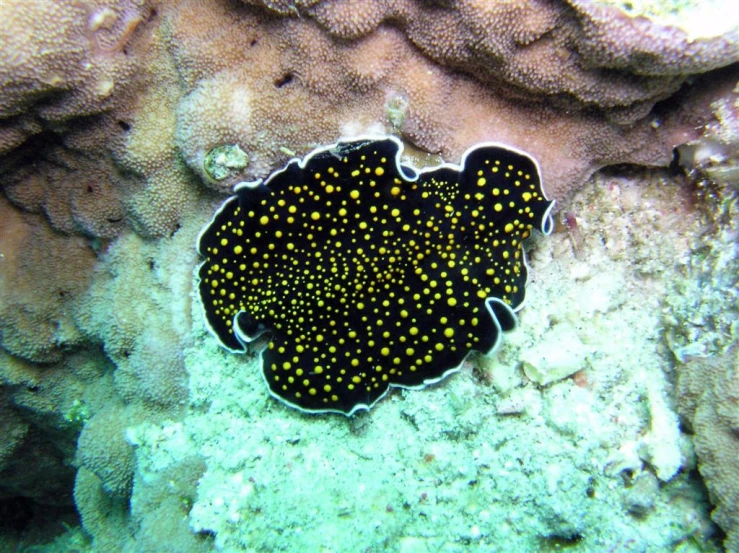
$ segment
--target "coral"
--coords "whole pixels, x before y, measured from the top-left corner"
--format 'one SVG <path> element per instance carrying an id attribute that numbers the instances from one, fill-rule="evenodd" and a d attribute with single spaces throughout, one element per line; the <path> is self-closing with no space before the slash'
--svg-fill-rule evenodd
<path id="1" fill-rule="evenodd" d="M 85 239 L 60 235 L 48 227 L 39 216 L 20 212 L 12 208 L 4 198 L 0 198 L 0 232 L 3 238 L 0 244 L 0 344 L 6 351 L 32 361 L 49 362 L 60 360 L 64 351 L 84 340 L 70 311 L 70 306 L 89 284 L 95 256 Z"/>
<path id="2" fill-rule="evenodd" d="M 159 332 L 145 333 L 137 336 L 128 355 L 118 359 L 115 381 L 118 393 L 128 402 L 145 401 L 153 406 L 166 407 L 175 407 L 180 405 L 186 400 L 186 374 L 182 358 L 182 338 L 173 330 L 162 328 Z"/>
<path id="3" fill-rule="evenodd" d="M 17 206 L 27 211 L 43 213 L 56 231 L 66 234 L 81 234 L 93 238 L 112 239 L 125 227 L 125 211 L 112 162 L 98 152 L 84 152 L 59 145 L 45 144 L 39 140 L 32 144 L 23 146 L 26 151 L 30 145 L 34 148 L 32 170 L 26 165 L 5 182 L 4 189 L 5 195 Z"/>
<path id="4" fill-rule="evenodd" d="M 20 116 L 21 121 L 33 112 L 44 121 L 63 121 L 68 118 L 98 113 L 110 106 L 112 95 L 121 82 L 128 78 L 135 65 L 125 54 L 124 49 L 136 25 L 145 15 L 145 11 L 134 1 L 119 2 L 103 1 L 89 7 L 72 1 L 52 2 L 7 1 L 0 8 L 0 15 L 3 23 L 0 27 L 0 39 L 4 45 L 0 67 L 0 79 L 4 84 L 0 98 L 0 118 Z"/>
<path id="5" fill-rule="evenodd" d="M 123 405 L 110 406 L 96 413 L 87 421 L 79 437 L 78 448 L 79 461 L 81 465 L 96 475 L 104 492 L 113 498 L 121 498 L 126 499 L 130 498 L 134 467 L 134 450 L 125 438 L 125 428 L 141 419 L 143 415 Z"/>
<path id="6" fill-rule="evenodd" d="M 130 537 L 129 527 L 130 515 L 128 511 L 127 499 L 110 497 L 103 489 L 101 480 L 90 470 L 84 467 L 80 467 L 77 472 L 74 487 L 74 499 L 84 528 L 93 538 L 93 551 L 116 551 L 121 549 L 121 545 Z"/>
<path id="7" fill-rule="evenodd" d="M 13 170 L 3 182 L 8 197 L 19 206 L 32 211 L 43 211 L 55 228 L 66 233 L 79 233 L 98 238 L 113 238 L 130 224 L 147 236 L 162 236 L 176 231 L 196 192 L 195 182 L 179 160 L 174 147 L 174 106 L 181 92 L 173 82 L 176 77 L 158 35 L 150 32 L 155 12 L 148 2 L 111 2 L 104 0 L 84 6 L 71 2 L 5 2 L 3 6 L 6 63 L 0 64 L 4 86 L 0 95 L 1 142 Z M 29 34 L 12 32 L 19 28 L 30 28 Z"/>
<path id="8" fill-rule="evenodd" d="M 98 354 L 83 351 L 67 355 L 62 363 L 39 366 L 3 352 L 1 356 L 0 380 L 15 409 L 28 413 L 24 420 L 41 427 L 53 429 L 58 433 L 56 437 L 64 456 L 69 458 L 73 457 L 78 430 L 81 426 L 79 418 L 65 416 L 74 411 L 80 414 L 89 407 L 85 402 L 90 385 L 95 383 L 101 376 L 101 366 L 104 362 Z"/>
<path id="9" fill-rule="evenodd" d="M 310 17 L 332 35 L 347 40 L 357 40 L 379 29 L 384 21 L 400 27 L 411 42 L 437 63 L 473 74 L 477 78 L 530 97 L 548 96 L 571 105 L 596 105 L 609 110 L 639 106 L 639 111 L 643 116 L 656 101 L 675 92 L 687 75 L 725 66 L 739 59 L 736 46 L 739 34 L 735 28 L 724 35 L 697 38 L 657 20 L 630 16 L 616 8 L 585 0 L 546 2 L 522 0 L 492 3 L 479 0 L 463 0 L 446 4 L 429 4 L 414 0 L 395 2 L 358 2 L 354 0 L 328 0 L 315 2 L 299 2 L 294 7 L 301 15 Z M 269 1 L 249 0 L 283 14 L 291 14 L 284 4 Z M 631 73 L 631 78 L 623 79 L 623 72 Z"/>
<path id="10" fill-rule="evenodd" d="M 192 210 L 200 187 L 194 173 L 188 170 L 178 153 L 175 138 L 177 104 L 181 97 L 181 91 L 177 84 L 176 70 L 168 57 L 160 34 L 156 33 L 151 38 L 147 55 L 150 65 L 146 70 L 146 82 L 131 100 L 117 111 L 117 117 L 125 123 L 125 132 L 109 145 L 117 164 L 127 177 L 121 186 L 125 194 L 125 200 L 134 228 L 143 236 L 158 237 L 172 235 L 181 225 L 182 216 Z"/>
<path id="11" fill-rule="evenodd" d="M 381 25 L 373 33 L 352 38 L 351 42 L 333 41 L 309 22 L 286 18 L 262 23 L 258 14 L 248 11 L 223 17 L 217 34 L 205 22 L 218 18 L 218 12 L 189 1 L 171 21 L 169 42 L 188 83 L 193 83 L 179 107 L 177 141 L 187 162 L 194 171 L 202 171 L 203 158 L 210 149 L 222 143 L 236 143 L 251 157 L 245 178 L 262 177 L 285 160 L 284 146 L 291 152 L 305 153 L 317 144 L 331 142 L 339 135 L 353 135 L 371 130 L 394 130 L 413 144 L 456 161 L 470 144 L 493 139 L 528 151 L 541 162 L 545 182 L 556 199 L 564 198 L 600 167 L 613 163 L 670 164 L 673 146 L 691 136 L 692 126 L 686 121 L 649 114 L 652 105 L 684 82 L 684 72 L 654 79 L 670 81 L 669 87 L 616 101 L 608 95 L 633 84 L 640 69 L 627 66 L 616 70 L 593 69 L 582 89 L 592 96 L 564 110 L 559 105 L 568 94 L 556 88 L 536 91 L 536 101 L 523 101 L 517 84 L 515 94 L 498 90 L 432 63 L 411 46 L 402 30 Z M 706 67 L 731 63 L 736 52 L 718 48 L 710 50 L 716 64 L 705 58 Z M 464 34 L 449 31 L 451 38 L 443 44 L 466 52 Z M 405 115 L 399 119 L 387 101 L 401 97 Z M 668 73 L 675 60 L 656 58 L 655 63 Z M 235 50 L 243 52 L 244 59 L 223 69 Z M 534 88 L 545 82 L 536 76 L 537 64 L 527 62 L 534 72 L 530 79 Z M 589 67 L 579 56 L 566 53 L 574 67 Z M 207 56 L 210 51 L 226 52 L 225 58 L 212 56 L 210 65 Z M 340 3 L 324 3 L 313 7 L 329 10 Z M 557 76 L 566 75 L 558 61 L 554 69 Z M 627 118 L 631 124 L 616 124 L 617 115 Z M 709 93 L 715 89 L 715 82 L 702 88 Z M 458 20 L 453 9 L 445 20 Z M 194 34 L 193 38 L 181 40 L 183 34 Z M 201 47 L 202 41 L 209 41 L 208 50 Z M 485 73 L 475 67 L 475 77 Z M 506 74 L 496 70 L 498 80 Z M 612 31 L 620 37 L 621 27 Z M 429 18 L 437 11 L 429 8 Z M 350 19 L 358 21 L 355 11 Z M 301 122 L 311 119 L 309 127 Z"/>
<path id="12" fill-rule="evenodd" d="M 132 522 L 129 501 L 137 492 L 145 497 L 154 493 L 148 481 L 136 483 L 134 451 L 127 430 L 144 420 L 151 421 L 166 416 L 177 417 L 186 393 L 186 374 L 180 353 L 189 339 L 191 272 L 195 259 L 195 251 L 185 255 L 201 221 L 187 223 L 172 239 L 158 242 L 145 241 L 132 232 L 123 233 L 107 250 L 96 270 L 93 284 L 74 306 L 75 317 L 88 339 L 103 346 L 107 355 L 115 364 L 115 370 L 107 370 L 82 399 L 90 415 L 80 435 L 77 452 L 78 471 L 75 498 L 84 529 L 94 538 L 95 546 L 104 549 L 114 542 L 116 551 L 125 543 L 133 543 L 139 531 L 137 550 L 156 551 L 153 534 L 147 537 L 155 522 L 137 510 L 138 517 Z M 182 521 L 185 505 L 170 497 L 155 509 L 165 528 L 179 533 L 170 537 L 180 544 L 198 541 L 186 532 Z M 171 487 L 168 482 L 161 480 L 160 498 Z M 150 514 L 148 504 L 140 508 Z"/>
<path id="13" fill-rule="evenodd" d="M 694 433 L 693 437 L 699 468 L 711 496 L 711 501 L 716 507 L 711 516 L 727 535 L 724 545 L 727 551 L 739 551 L 739 458 L 737 454 L 739 443 L 739 346 L 735 346 L 723 354 L 712 357 L 695 357 L 686 359 L 679 367 L 678 392 L 678 407 L 682 416 Z"/>
<path id="14" fill-rule="evenodd" d="M 728 64 L 735 59 L 731 35 L 687 41 L 684 32 L 583 2 L 570 5 L 515 2 L 490 6 L 470 1 L 437 8 L 409 0 L 395 4 L 342 2 L 268 4 L 268 8 L 293 16 L 296 8 L 306 19 L 267 17 L 262 11 L 221 3 L 184 2 L 168 5 L 99 2 L 85 9 L 71 3 L 5 3 L 8 46 L 3 77 L 14 85 L 3 88 L 0 115 L 13 170 L 5 181 L 6 194 L 24 209 L 43 210 L 57 229 L 110 239 L 130 225 L 146 236 L 166 236 L 177 229 L 184 214 L 193 209 L 199 186 L 193 174 L 205 175 L 203 164 L 209 151 L 225 143 L 239 146 L 251 159 L 243 178 L 262 177 L 292 154 L 368 129 L 391 130 L 420 147 L 456 160 L 471 143 L 494 139 L 516 146 L 539 158 L 553 197 L 564 198 L 600 166 L 615 163 L 669 164 L 674 137 L 690 127 L 674 120 L 669 128 L 654 117 L 646 117 L 655 101 L 673 92 L 690 75 Z M 24 43 L 11 30 L 11 24 L 32 28 Z M 208 184 L 224 193 L 235 181 L 229 178 Z M 47 30 L 42 22 L 54 20 L 59 26 Z M 616 125 L 618 119 L 628 119 L 633 125 Z M 475 77 L 459 76 L 458 68 Z"/>
<path id="15" fill-rule="evenodd" d="M 104 263 L 99 266 L 93 283 L 73 307 L 74 316 L 89 341 L 103 344 L 106 353 L 118 366 L 114 379 L 117 390 L 121 397 L 128 402 L 144 401 L 155 410 L 179 405 L 185 397 L 185 373 L 180 352 L 189 339 L 187 331 L 190 325 L 189 302 L 190 282 L 186 267 L 196 259 L 194 250 L 183 256 L 181 252 L 188 250 L 188 235 L 181 235 L 165 243 L 149 243 L 132 233 L 127 233 L 108 249 Z"/>

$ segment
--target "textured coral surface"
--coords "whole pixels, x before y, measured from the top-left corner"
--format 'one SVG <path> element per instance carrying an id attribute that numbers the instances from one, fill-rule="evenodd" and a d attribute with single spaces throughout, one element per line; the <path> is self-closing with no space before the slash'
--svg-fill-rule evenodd
<path id="1" fill-rule="evenodd" d="M 597 2 L 586 0 L 248 0 L 7 0 L 0 3 L 0 511 L 0 549 L 32 550 L 44 543 L 64 551 L 358 551 L 488 551 L 498 542 L 523 552 L 573 547 L 586 551 L 714 551 L 722 539 L 709 514 L 726 534 L 726 550 L 737 549 L 736 465 L 724 454 L 737 430 L 733 374 L 722 371 L 737 335 L 736 203 L 739 29 L 719 3 Z M 500 142 L 531 154 L 541 165 L 544 189 L 558 204 L 558 233 L 530 245 L 533 278 L 519 328 L 497 355 L 466 366 L 452 379 L 421 392 L 393 393 L 368 417 L 307 417 L 270 398 L 252 356 L 227 355 L 205 331 L 200 308 L 192 299 L 197 235 L 237 182 L 266 177 L 290 159 L 347 136 L 388 133 L 403 141 L 408 160 L 418 167 L 458 161 L 475 142 Z M 727 16 L 706 26 L 703 7 Z M 671 402 L 676 381 L 682 424 Z"/>
<path id="2" fill-rule="evenodd" d="M 701 473 L 712 496 L 711 501 L 718 506 L 713 516 L 717 523 L 729 533 L 726 545 L 728 551 L 739 550 L 739 458 L 736 454 L 739 444 L 739 349 L 735 347 L 724 355 L 708 359 L 690 359 L 682 369 L 679 384 L 680 404 L 681 412 L 690 423 L 695 434 L 695 449 L 701 460 Z"/>

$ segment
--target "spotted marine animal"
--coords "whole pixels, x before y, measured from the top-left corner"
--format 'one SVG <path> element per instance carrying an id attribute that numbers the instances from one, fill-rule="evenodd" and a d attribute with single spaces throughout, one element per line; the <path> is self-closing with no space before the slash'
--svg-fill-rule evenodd
<path id="1" fill-rule="evenodd" d="M 199 291 L 208 328 L 225 349 L 245 353 L 247 345 L 265 332 L 270 339 L 261 354 L 261 371 L 272 395 L 289 405 L 308 412 L 335 412 L 347 415 L 370 408 L 393 387 L 418 388 L 438 381 L 457 370 L 472 350 L 489 353 L 498 345 L 502 332 L 514 329 L 524 299 L 527 269 L 523 243 L 535 228 L 547 235 L 553 227 L 550 213 L 553 203 L 545 197 L 536 161 L 518 150 L 494 144 L 480 144 L 466 151 L 459 166 L 448 164 L 421 170 L 401 162 L 402 144 L 394 137 L 349 140 L 315 150 L 302 160 L 295 159 L 264 181 L 240 183 L 199 235 L 197 249 L 205 260 L 197 269 Z"/>

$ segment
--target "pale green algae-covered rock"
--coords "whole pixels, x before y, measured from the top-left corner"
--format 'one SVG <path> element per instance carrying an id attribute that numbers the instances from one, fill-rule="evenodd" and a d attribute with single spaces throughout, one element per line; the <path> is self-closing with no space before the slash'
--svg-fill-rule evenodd
<path id="1" fill-rule="evenodd" d="M 248 156 L 237 144 L 227 144 L 215 147 L 207 153 L 203 162 L 203 169 L 207 177 L 216 181 L 220 181 L 238 173 L 248 165 Z"/>
<path id="2" fill-rule="evenodd" d="M 595 4 L 614 6 L 633 17 L 646 17 L 666 25 L 676 26 L 683 30 L 693 39 L 704 37 L 721 36 L 737 29 L 735 18 L 726 16 L 733 13 L 736 6 L 732 0 L 598 0 Z"/>
<path id="3" fill-rule="evenodd" d="M 669 295 L 664 316 L 668 344 L 677 358 L 682 361 L 694 356 L 709 357 L 724 354 L 739 337 L 739 246 L 736 239 L 739 234 L 739 83 L 727 99 L 712 103 L 713 119 L 700 138 L 678 148 L 680 162 L 698 184 L 700 214 L 690 245 L 694 254 L 683 264 L 680 277 L 671 282 L 673 293 Z"/>
<path id="4" fill-rule="evenodd" d="M 565 378 L 585 368 L 589 350 L 581 341 L 575 328 L 567 323 L 561 323 L 554 326 L 542 336 L 537 344 L 522 353 L 523 370 L 526 376 L 534 382 L 543 385 Z"/>

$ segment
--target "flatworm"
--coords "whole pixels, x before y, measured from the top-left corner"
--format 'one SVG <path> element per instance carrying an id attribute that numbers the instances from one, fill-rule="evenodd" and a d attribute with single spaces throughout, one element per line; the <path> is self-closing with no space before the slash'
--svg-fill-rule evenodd
<path id="1" fill-rule="evenodd" d="M 522 243 L 535 228 L 548 235 L 553 226 L 550 212 L 554 202 L 545 198 L 537 163 L 521 151 L 495 144 L 481 144 L 466 151 L 459 166 L 447 164 L 421 171 L 401 162 L 402 143 L 392 137 L 345 141 L 313 151 L 303 160 L 294 159 L 266 180 L 239 184 L 199 235 L 197 248 L 205 260 L 198 268 L 199 288 L 208 328 L 225 348 L 234 352 L 244 352 L 248 343 L 267 331 L 270 341 L 261 354 L 261 369 L 272 396 L 303 411 L 351 413 L 372 407 L 391 387 L 418 388 L 440 380 L 458 369 L 471 350 L 490 352 L 497 346 L 502 331 L 514 329 L 523 300 L 528 269 Z"/>

